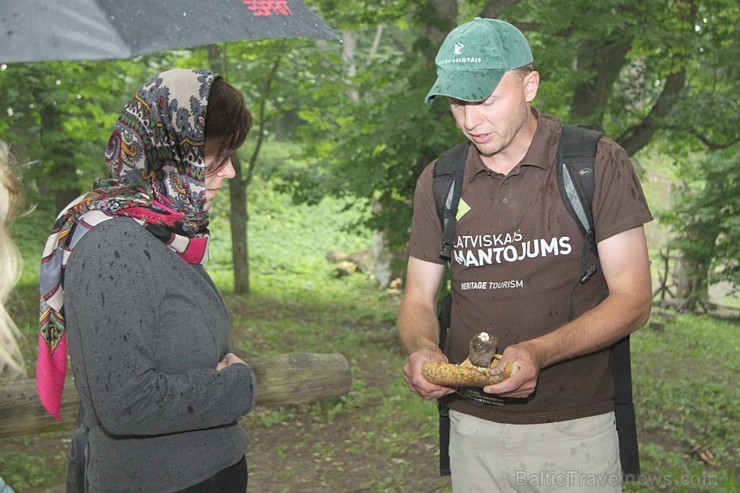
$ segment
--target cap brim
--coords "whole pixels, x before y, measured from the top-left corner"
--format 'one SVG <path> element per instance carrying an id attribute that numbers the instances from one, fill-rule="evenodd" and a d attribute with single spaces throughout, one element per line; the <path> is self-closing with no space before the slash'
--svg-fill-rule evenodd
<path id="1" fill-rule="evenodd" d="M 439 74 L 435 83 L 425 98 L 425 104 L 431 104 L 437 96 L 445 96 L 464 101 L 473 102 L 481 101 L 487 98 L 494 90 L 504 75 L 506 71 L 446 71 Z"/>

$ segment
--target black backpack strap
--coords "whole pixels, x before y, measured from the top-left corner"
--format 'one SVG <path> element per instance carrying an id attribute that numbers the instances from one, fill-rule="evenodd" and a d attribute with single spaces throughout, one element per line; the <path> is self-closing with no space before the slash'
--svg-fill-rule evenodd
<path id="1" fill-rule="evenodd" d="M 618 435 L 621 467 L 624 481 L 633 481 L 638 479 L 640 474 L 640 463 L 636 424 L 636 418 L 633 400 L 631 370 L 630 342 L 629 335 L 615 344 L 611 350 L 612 371 L 615 389 L 615 416 Z"/>
<path id="2" fill-rule="evenodd" d="M 451 324 L 452 296 L 449 292 L 442 301 L 438 315 L 438 320 L 440 329 L 439 338 L 439 346 L 444 351 L 446 343 L 449 328 Z"/>
<path id="3" fill-rule="evenodd" d="M 442 222 L 443 234 L 443 241 L 439 257 L 450 261 L 452 248 L 454 244 L 457 211 L 462 189 L 462 184 L 464 177 L 464 171 L 470 142 L 466 141 L 447 151 L 438 158 L 434 166 L 433 179 L 433 191 L 438 214 Z"/>
<path id="4" fill-rule="evenodd" d="M 565 125 L 562 130 L 558 152 L 558 181 L 565 204 L 569 211 L 576 219 L 584 235 L 589 240 L 593 242 L 593 233 L 594 229 L 592 213 L 592 203 L 595 187 L 595 180 L 593 168 L 598 142 L 603 133 L 581 127 Z"/>
<path id="5" fill-rule="evenodd" d="M 454 242 L 458 205 L 461 196 L 465 165 L 467 158 L 470 142 L 466 141 L 442 154 L 435 163 L 433 173 L 433 193 L 437 210 L 443 228 L 443 240 L 440 253 L 440 257 L 447 261 L 451 260 L 451 252 Z M 449 445 L 450 427 L 449 408 L 445 405 L 444 400 L 438 400 L 440 449 L 439 466 L 440 476 L 447 476 L 451 475 L 449 453 Z M 439 347 L 444 350 L 451 317 L 451 293 L 444 298 L 438 318 L 439 322 Z"/>
<path id="6" fill-rule="evenodd" d="M 569 306 L 569 320 L 573 319 L 572 295 L 577 286 L 588 281 L 597 271 L 596 265 L 586 266 L 591 251 L 597 256 L 595 232 L 592 207 L 595 184 L 594 164 L 596 149 L 602 133 L 579 127 L 564 125 L 561 136 L 557 166 L 558 185 L 566 207 L 578 224 L 585 239 L 581 260 L 581 273 L 573 289 Z M 612 371 L 615 390 L 615 415 L 619 442 L 621 467 L 624 481 L 636 480 L 640 473 L 639 453 L 632 390 L 630 347 L 629 335 L 615 344 L 611 350 Z"/>
<path id="7" fill-rule="evenodd" d="M 602 133 L 584 128 L 566 125 L 562 130 L 558 151 L 557 164 L 557 176 L 559 189 L 564 203 L 568 211 L 578 224 L 585 239 L 584 245 L 581 256 L 581 273 L 573 290 L 580 284 L 587 282 L 597 271 L 596 265 L 587 266 L 588 259 L 591 252 L 597 253 L 592 208 L 592 203 L 595 187 L 594 163 L 597 145 Z M 569 319 L 573 319 L 572 293 L 569 309 Z"/>
<path id="8" fill-rule="evenodd" d="M 450 476 L 451 472 L 449 452 L 449 444 L 451 425 L 449 414 L 449 408 L 443 403 L 438 401 L 437 406 L 438 404 L 439 419 L 438 423 L 440 456 L 439 457 L 439 468 L 440 476 Z"/>
<path id="9" fill-rule="evenodd" d="M 438 425 L 440 454 L 439 459 L 439 468 L 440 476 L 447 476 L 451 475 L 449 452 L 449 442 L 451 425 L 449 414 L 449 409 L 444 398 L 440 398 L 437 402 L 439 417 Z M 439 346 L 443 351 L 446 343 L 448 331 L 451 324 L 452 297 L 450 292 L 443 299 L 438 317 L 440 331 L 439 342 Z"/>
<path id="10" fill-rule="evenodd" d="M 447 261 L 451 260 L 451 251 L 454 244 L 454 238 L 456 226 L 456 215 L 461 194 L 464 171 L 469 146 L 469 142 L 464 142 L 442 154 L 435 163 L 433 177 L 433 192 L 438 214 L 443 228 L 443 239 L 440 257 Z M 437 400 L 439 417 L 438 426 L 440 455 L 439 460 L 439 471 L 441 476 L 447 476 L 451 475 L 449 452 L 450 423 L 449 408 L 445 405 L 444 400 Z M 451 317 L 451 307 L 452 297 L 449 293 L 443 300 L 438 316 L 439 326 L 439 347 L 444 350 Z"/>

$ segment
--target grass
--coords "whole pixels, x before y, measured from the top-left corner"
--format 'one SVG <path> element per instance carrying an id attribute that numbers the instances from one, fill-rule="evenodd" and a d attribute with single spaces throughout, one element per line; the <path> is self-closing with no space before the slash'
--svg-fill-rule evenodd
<path id="1" fill-rule="evenodd" d="M 740 416 L 740 394 L 736 385 L 740 372 L 736 361 L 740 344 L 740 322 L 714 319 L 710 317 L 682 314 L 669 321 L 663 330 L 642 329 L 632 337 L 633 353 L 634 390 L 639 422 L 643 471 L 648 477 L 674 481 L 669 491 L 735 491 L 735 478 L 740 460 L 740 443 L 736 431 Z M 689 453 L 694 446 L 706 446 L 716 458 L 716 465 L 709 466 Z M 659 318 L 661 312 L 655 312 L 652 318 Z M 690 484 L 682 485 L 684 479 Z"/>
<path id="2" fill-rule="evenodd" d="M 367 474 L 357 474 L 357 491 L 386 492 L 420 491 L 408 483 L 423 463 L 436 471 L 436 407 L 431 403 L 410 397 L 399 373 L 405 359 L 394 329 L 399 294 L 378 289 L 367 273 L 337 277 L 324 256 L 327 251 L 355 252 L 370 247 L 367 232 L 346 230 L 363 212 L 339 200 L 326 200 L 317 207 L 298 206 L 257 179 L 250 190 L 250 221 L 251 293 L 247 296 L 231 295 L 230 244 L 226 211 L 217 208 L 213 223 L 214 241 L 208 268 L 232 309 L 236 346 L 246 352 L 273 354 L 297 351 L 343 353 L 351 363 L 354 384 L 349 395 L 308 405 L 255 410 L 247 419 L 270 434 L 268 446 L 276 459 L 286 461 L 280 475 L 297 479 L 308 472 L 296 462 L 296 454 L 309 457 L 310 464 L 330 463 L 331 468 L 321 468 L 312 486 L 334 492 L 338 475 L 346 475 L 352 464 L 373 464 Z M 640 483 L 627 486 L 626 491 L 729 492 L 737 490 L 735 479 L 740 463 L 740 447 L 736 431 L 740 416 L 737 355 L 740 342 L 739 321 L 655 311 L 653 320 L 664 324 L 662 330 L 643 328 L 632 337 L 634 386 L 643 473 Z M 26 260 L 24 273 L 9 305 L 24 334 L 22 342 L 27 363 L 34 361 L 38 260 L 45 235 L 51 224 L 50 214 L 38 210 L 18 223 L 13 231 Z M 60 483 L 67 467 L 59 451 L 33 450 L 30 437 L 0 440 L 0 475 L 19 491 L 39 491 Z M 706 446 L 717 459 L 713 466 L 688 453 L 694 445 Z M 294 430 L 321 430 L 317 439 L 302 441 Z M 279 491 L 296 491 L 283 485 Z M 434 491 L 448 491 L 443 485 Z"/>

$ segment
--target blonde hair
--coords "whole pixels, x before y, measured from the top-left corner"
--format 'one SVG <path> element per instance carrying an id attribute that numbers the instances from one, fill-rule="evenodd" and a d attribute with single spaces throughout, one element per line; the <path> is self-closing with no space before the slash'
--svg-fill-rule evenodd
<path id="1" fill-rule="evenodd" d="M 0 374 L 17 375 L 25 373 L 25 369 L 17 341 L 19 332 L 15 323 L 6 310 L 5 303 L 11 290 L 18 280 L 21 268 L 21 256 L 15 244 L 10 237 L 6 228 L 21 211 L 23 206 L 23 198 L 20 181 L 13 171 L 14 163 L 8 145 L 0 140 Z"/>

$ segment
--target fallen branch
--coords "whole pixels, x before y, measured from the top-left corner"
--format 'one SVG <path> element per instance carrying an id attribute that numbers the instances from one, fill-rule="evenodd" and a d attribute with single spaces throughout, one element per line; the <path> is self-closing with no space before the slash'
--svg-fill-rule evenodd
<path id="1" fill-rule="evenodd" d="M 247 359 L 257 378 L 258 385 L 257 406 L 276 406 L 290 404 L 303 404 L 317 401 L 324 398 L 337 397 L 347 394 L 351 387 L 351 376 L 349 362 L 342 354 L 287 353 L 275 356 L 254 356 Z M 72 377 L 67 377 L 61 411 L 62 421 L 57 421 L 45 411 L 38 400 L 34 379 L 0 380 L 0 439 L 5 438 L 59 431 L 69 431 L 74 428 L 79 404 L 79 397 Z"/>

